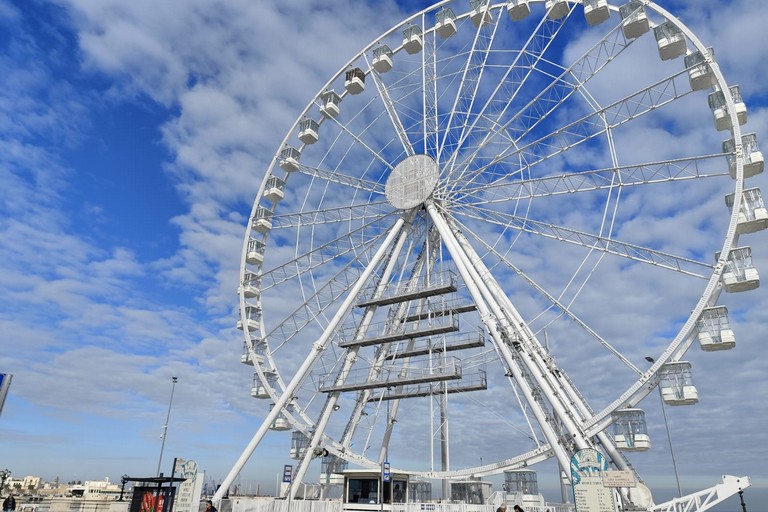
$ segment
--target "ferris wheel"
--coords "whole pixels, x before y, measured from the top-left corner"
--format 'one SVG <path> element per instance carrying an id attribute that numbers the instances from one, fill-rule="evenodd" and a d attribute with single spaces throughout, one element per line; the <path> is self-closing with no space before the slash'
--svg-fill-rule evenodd
<path id="1" fill-rule="evenodd" d="M 445 479 L 491 474 L 555 459 L 563 469 L 577 450 L 598 447 L 618 469 L 632 469 L 623 452 L 651 448 L 639 402 L 658 387 L 667 404 L 692 405 L 698 400 L 692 364 L 684 358 L 690 347 L 713 352 L 736 345 L 720 293 L 751 290 L 760 284 L 748 247 L 739 237 L 768 227 L 768 214 L 759 190 L 745 180 L 764 170 L 756 136 L 743 129 L 748 117 L 738 86 L 726 83 L 713 54 L 683 23 L 654 2 L 633 0 L 619 6 L 603 0 L 514 0 L 506 2 L 438 2 L 378 36 L 333 75 L 299 115 L 267 169 L 252 210 L 242 252 L 238 329 L 244 333 L 243 362 L 254 367 L 252 395 L 271 404 L 270 412 L 221 488 L 226 489 L 269 430 L 284 430 L 291 457 L 299 460 L 294 480 L 305 478 L 312 461 L 322 455 L 321 481 L 331 483 L 347 465 L 377 469 L 384 461 L 413 474 Z"/>

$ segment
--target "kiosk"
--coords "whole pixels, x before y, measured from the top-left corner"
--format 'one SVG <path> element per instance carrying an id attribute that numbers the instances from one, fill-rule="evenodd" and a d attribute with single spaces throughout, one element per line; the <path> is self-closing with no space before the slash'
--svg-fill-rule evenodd
<path id="1" fill-rule="evenodd" d="M 393 504 L 408 502 L 409 474 L 393 472 L 388 474 L 388 481 L 381 470 L 370 469 L 344 470 L 344 489 L 342 501 L 344 511 L 393 511 Z"/>

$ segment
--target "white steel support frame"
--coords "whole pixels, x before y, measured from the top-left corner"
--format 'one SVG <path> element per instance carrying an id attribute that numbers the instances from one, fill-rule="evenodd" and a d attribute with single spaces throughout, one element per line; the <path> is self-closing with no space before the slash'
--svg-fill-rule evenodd
<path id="1" fill-rule="evenodd" d="M 526 400 L 530 405 L 543 433 L 560 464 L 564 467 L 569 467 L 571 454 L 565 451 L 559 442 L 558 435 L 549 425 L 547 413 L 535 398 L 529 383 L 524 377 L 515 356 L 511 353 L 509 345 L 504 340 L 505 334 L 502 332 L 508 328 L 506 320 L 498 305 L 488 294 L 481 291 L 482 282 L 478 279 L 465 254 L 451 232 L 449 227 L 437 209 L 433 201 L 429 200 L 426 204 L 427 211 L 432 221 L 440 233 L 442 240 L 450 254 L 455 260 L 460 273 L 481 314 L 482 319 L 493 339 L 507 367 L 512 373 Z M 587 443 L 579 442 L 582 447 L 586 447 Z"/>
<path id="2" fill-rule="evenodd" d="M 331 393 L 316 424 L 315 430 L 312 434 L 307 451 L 298 467 L 289 489 L 289 498 L 294 499 L 299 487 L 293 483 L 301 483 L 311 461 L 315 456 L 315 451 L 319 446 L 326 427 L 334 410 L 340 391 Z M 410 219 L 406 223 L 406 228 L 399 236 L 388 258 L 387 264 L 374 293 L 374 297 L 381 296 L 397 262 L 396 256 L 402 249 L 407 238 L 406 234 L 410 225 Z M 335 383 L 340 384 L 344 383 L 357 358 L 359 347 L 353 346 L 348 349 L 343 365 L 336 378 Z M 356 337 L 361 337 L 367 331 L 374 312 L 377 306 L 373 305 L 368 307 L 362 320 Z M 351 424 L 356 423 L 360 416 L 364 402 L 361 407 L 359 403 L 351 416 Z"/>
<path id="3" fill-rule="evenodd" d="M 560 374 L 555 372 L 556 367 L 547 358 L 545 350 L 534 334 L 528 327 L 519 313 L 493 277 L 482 260 L 477 255 L 461 232 L 456 228 L 454 223 L 449 223 L 453 234 L 472 265 L 480 274 L 484 283 L 490 290 L 494 297 L 502 302 L 502 310 L 515 330 L 519 329 L 519 338 L 520 343 L 527 346 L 529 357 L 536 367 L 529 367 L 529 371 L 535 375 L 547 375 L 548 381 L 539 384 L 552 391 L 551 395 L 556 397 L 566 412 L 566 416 L 574 420 L 572 424 L 578 430 L 569 433 L 574 436 L 584 436 L 583 430 L 579 427 L 580 423 L 592 415 L 588 405 L 569 380 Z M 601 431 L 596 436 L 618 469 L 623 470 L 631 469 L 625 459 L 620 453 L 613 442 L 607 434 Z"/>
<path id="4" fill-rule="evenodd" d="M 346 298 L 320 337 L 313 345 L 314 350 L 310 353 L 283 392 L 237 461 L 223 481 L 212 499 L 218 503 L 228 491 L 230 486 L 261 441 L 270 426 L 282 411 L 292 397 L 293 392 L 297 389 L 320 354 L 326 348 L 339 324 L 353 304 L 362 289 L 378 264 L 383 259 L 392 243 L 400 233 L 405 223 L 404 218 L 400 217 L 392 228 L 370 263 L 361 274 L 354 286 L 350 289 Z"/>

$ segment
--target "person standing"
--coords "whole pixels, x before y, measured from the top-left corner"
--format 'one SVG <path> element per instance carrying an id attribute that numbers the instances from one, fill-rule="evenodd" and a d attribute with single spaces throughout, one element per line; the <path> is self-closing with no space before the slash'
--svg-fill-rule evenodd
<path id="1" fill-rule="evenodd" d="M 496 509 L 496 512 L 506 512 L 507 510 L 507 504 L 508 503 L 504 502 Z"/>
<path id="2" fill-rule="evenodd" d="M 8 497 L 7 496 L 3 502 L 3 511 L 6 512 L 14 512 L 16 508 L 16 501 L 14 496 L 11 492 Z"/>
<path id="3" fill-rule="evenodd" d="M 205 512 L 217 512 L 217 510 L 212 501 L 207 499 L 206 504 Z"/>

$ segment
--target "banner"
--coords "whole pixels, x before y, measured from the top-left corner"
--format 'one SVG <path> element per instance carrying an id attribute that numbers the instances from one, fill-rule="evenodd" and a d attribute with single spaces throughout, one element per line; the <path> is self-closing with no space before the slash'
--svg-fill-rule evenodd
<path id="1" fill-rule="evenodd" d="M 175 487 L 155 487 L 139 486 L 134 488 L 131 504 L 130 512 L 170 512 L 173 502 Z"/>

